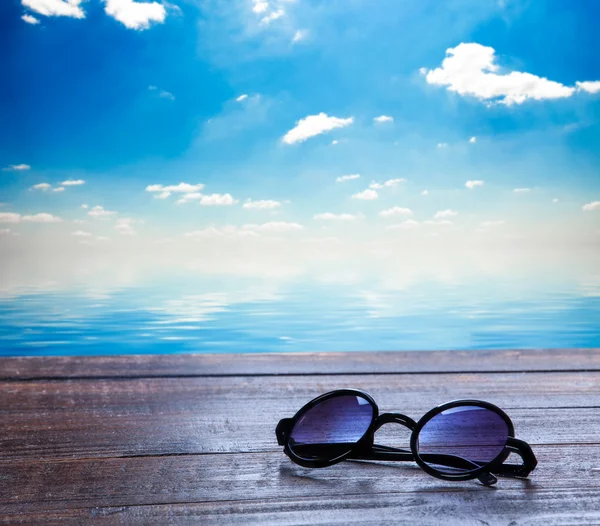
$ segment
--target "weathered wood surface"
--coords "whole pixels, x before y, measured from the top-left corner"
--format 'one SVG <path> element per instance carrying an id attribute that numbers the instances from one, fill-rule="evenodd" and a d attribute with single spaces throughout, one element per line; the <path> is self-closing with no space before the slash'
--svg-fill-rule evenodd
<path id="1" fill-rule="evenodd" d="M 156 355 L 69 357 L 9 357 L 0 361 L 0 379 L 52 378 L 57 377 L 156 377 L 179 376 L 285 375 L 310 374 L 314 375 L 384 373 L 470 372 L 600 370 L 600 354 L 597 349 L 543 349 L 539 350 L 514 350 L 398 352 L 301 353 L 278 354 L 274 353 L 248 354 Z"/>
<path id="2" fill-rule="evenodd" d="M 600 351 L 590 350 L 448 353 L 373 353 L 371 363 L 367 353 L 297 355 L 112 357 L 106 358 L 13 358 L 0 360 L 0 499 L 0 523 L 13 524 L 199 524 L 531 524 L 600 524 Z M 456 398 L 480 398 L 496 403 L 511 415 L 518 435 L 532 445 L 540 463 L 527 481 L 501 479 L 496 488 L 487 488 L 473 481 L 459 483 L 436 480 L 410 463 L 345 462 L 323 470 L 307 470 L 291 463 L 275 442 L 274 427 L 279 418 L 292 415 L 302 404 L 324 391 L 347 386 L 362 388 L 373 395 L 382 411 L 400 411 L 417 418 L 436 404 Z M 378 435 L 378 442 L 405 447 L 409 434 L 396 426 L 385 426 Z"/>

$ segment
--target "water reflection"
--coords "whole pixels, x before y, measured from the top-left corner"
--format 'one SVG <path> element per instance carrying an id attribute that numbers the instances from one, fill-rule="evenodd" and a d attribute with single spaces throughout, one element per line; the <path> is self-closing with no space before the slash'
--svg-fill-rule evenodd
<path id="1" fill-rule="evenodd" d="M 264 254 L 253 260 L 216 261 L 212 267 L 200 259 L 169 260 L 124 258 L 116 264 L 114 259 L 84 256 L 40 262 L 15 257 L 4 259 L 0 288 L 0 352 L 5 355 L 212 352 L 324 351 L 600 347 L 600 260 L 595 251 L 548 253 L 449 253 L 441 257 L 380 251 L 357 258 L 344 253 L 335 257 L 303 258 L 301 254 L 289 254 L 289 261 L 278 255 L 275 263 Z"/>

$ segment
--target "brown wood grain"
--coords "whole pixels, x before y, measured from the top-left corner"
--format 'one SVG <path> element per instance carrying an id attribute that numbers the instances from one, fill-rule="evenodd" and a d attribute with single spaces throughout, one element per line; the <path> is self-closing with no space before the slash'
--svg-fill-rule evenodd
<path id="1" fill-rule="evenodd" d="M 18 524 L 77 525 L 93 523 L 104 525 L 182 525 L 199 524 L 206 525 L 311 526 L 322 524 L 374 526 L 383 524 L 437 526 L 441 524 L 452 526 L 508 525 L 513 526 L 575 526 L 600 524 L 600 490 L 593 488 L 538 490 L 531 491 L 522 489 L 488 492 L 476 489 L 454 491 L 450 489 L 401 493 L 284 498 L 194 503 L 135 506 L 74 508 L 0 517 L 0 524 Z"/>
<path id="2" fill-rule="evenodd" d="M 538 349 L 532 350 L 427 351 L 310 353 L 212 354 L 164 355 L 93 356 L 81 357 L 13 357 L 0 360 L 0 379 L 70 377 L 137 377 L 217 375 L 296 374 L 337 374 L 449 372 L 528 371 L 600 370 L 600 349 Z"/>
<path id="3" fill-rule="evenodd" d="M 0 492 L 0 524 L 280 524 L 474 524 L 539 525 L 600 524 L 600 351 L 576 349 L 549 351 L 370 353 L 284 355 L 198 355 L 77 358 L 0 358 Z M 342 387 L 358 387 L 372 394 L 383 411 L 402 412 L 416 418 L 436 404 L 460 397 L 489 400 L 506 410 L 515 423 L 517 435 L 531 443 L 540 463 L 528 481 L 501 479 L 496 488 L 486 488 L 475 482 L 451 483 L 432 478 L 410 463 L 345 462 L 324 470 L 308 470 L 293 464 L 275 443 L 274 428 L 280 417 L 292 416 L 299 407 L 322 392 Z M 406 446 L 408 432 L 390 424 L 378 432 L 378 443 Z"/>
<path id="4" fill-rule="evenodd" d="M 462 374 L 434 375 L 380 375 L 316 377 L 312 376 L 282 377 L 170 378 L 9 382 L 0 383 L 0 413 L 3 423 L 0 435 L 0 460 L 103 457 L 150 454 L 170 454 L 274 450 L 275 445 L 274 429 L 280 418 L 291 416 L 309 400 L 328 390 L 344 387 L 362 388 L 374 396 L 382 412 L 402 412 L 416 419 L 439 403 L 458 398 L 481 398 L 497 404 L 509 413 L 520 437 L 533 443 L 570 443 L 576 433 L 578 443 L 600 442 L 600 372 L 582 373 L 561 373 Z"/>
<path id="5" fill-rule="evenodd" d="M 201 502 L 214 502 L 268 499 L 357 496 L 377 496 L 402 493 L 417 496 L 425 492 L 479 492 L 493 499 L 496 494 L 507 490 L 527 492 L 533 500 L 537 490 L 600 490 L 600 445 L 581 446 L 536 446 L 535 451 L 540 464 L 528 480 L 500 479 L 497 488 L 486 488 L 476 481 L 454 482 L 441 481 L 428 475 L 413 463 L 345 462 L 323 469 L 306 469 L 293 464 L 282 452 L 246 454 L 227 454 L 164 456 L 36 462 L 3 463 L 0 467 L 0 478 L 4 483 L 4 490 L 0 496 L 0 512 L 5 514 L 97 506 L 112 507 Z"/>

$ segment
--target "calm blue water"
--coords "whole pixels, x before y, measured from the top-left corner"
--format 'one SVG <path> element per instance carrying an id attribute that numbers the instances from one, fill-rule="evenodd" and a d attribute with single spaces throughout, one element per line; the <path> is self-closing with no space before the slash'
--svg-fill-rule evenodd
<path id="1" fill-rule="evenodd" d="M 266 279 L 183 275 L 176 278 L 143 281 L 127 286 L 87 286 L 83 283 L 63 287 L 50 283 L 43 287 L 14 287 L 0 299 L 0 355 L 163 353 L 190 352 L 222 353 L 227 352 L 405 350 L 600 347 L 600 281 L 593 276 L 536 277 L 530 274 L 516 278 L 469 275 L 453 280 L 419 280 L 390 287 L 375 277 L 352 284 L 320 282 L 303 277 L 282 282 Z"/>

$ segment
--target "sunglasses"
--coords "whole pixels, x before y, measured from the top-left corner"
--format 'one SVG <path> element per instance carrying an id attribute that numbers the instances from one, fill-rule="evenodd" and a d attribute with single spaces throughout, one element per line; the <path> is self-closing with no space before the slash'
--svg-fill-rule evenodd
<path id="1" fill-rule="evenodd" d="M 461 400 L 448 402 L 429 411 L 417 422 L 402 414 L 390 413 L 379 414 L 378 406 L 369 394 L 355 389 L 342 389 L 323 394 L 302 407 L 293 418 L 282 419 L 275 430 L 278 442 L 293 462 L 302 466 L 317 468 L 330 466 L 344 460 L 414 461 L 427 473 L 440 479 L 458 481 L 476 479 L 488 486 L 495 484 L 498 476 L 525 478 L 538 464 L 530 445 L 514 437 L 514 427 L 509 417 L 499 408 L 488 402 L 473 400 Z M 410 451 L 374 444 L 374 433 L 386 423 L 398 423 L 411 429 Z M 504 463 L 512 452 L 519 455 L 523 461 L 522 465 Z"/>

